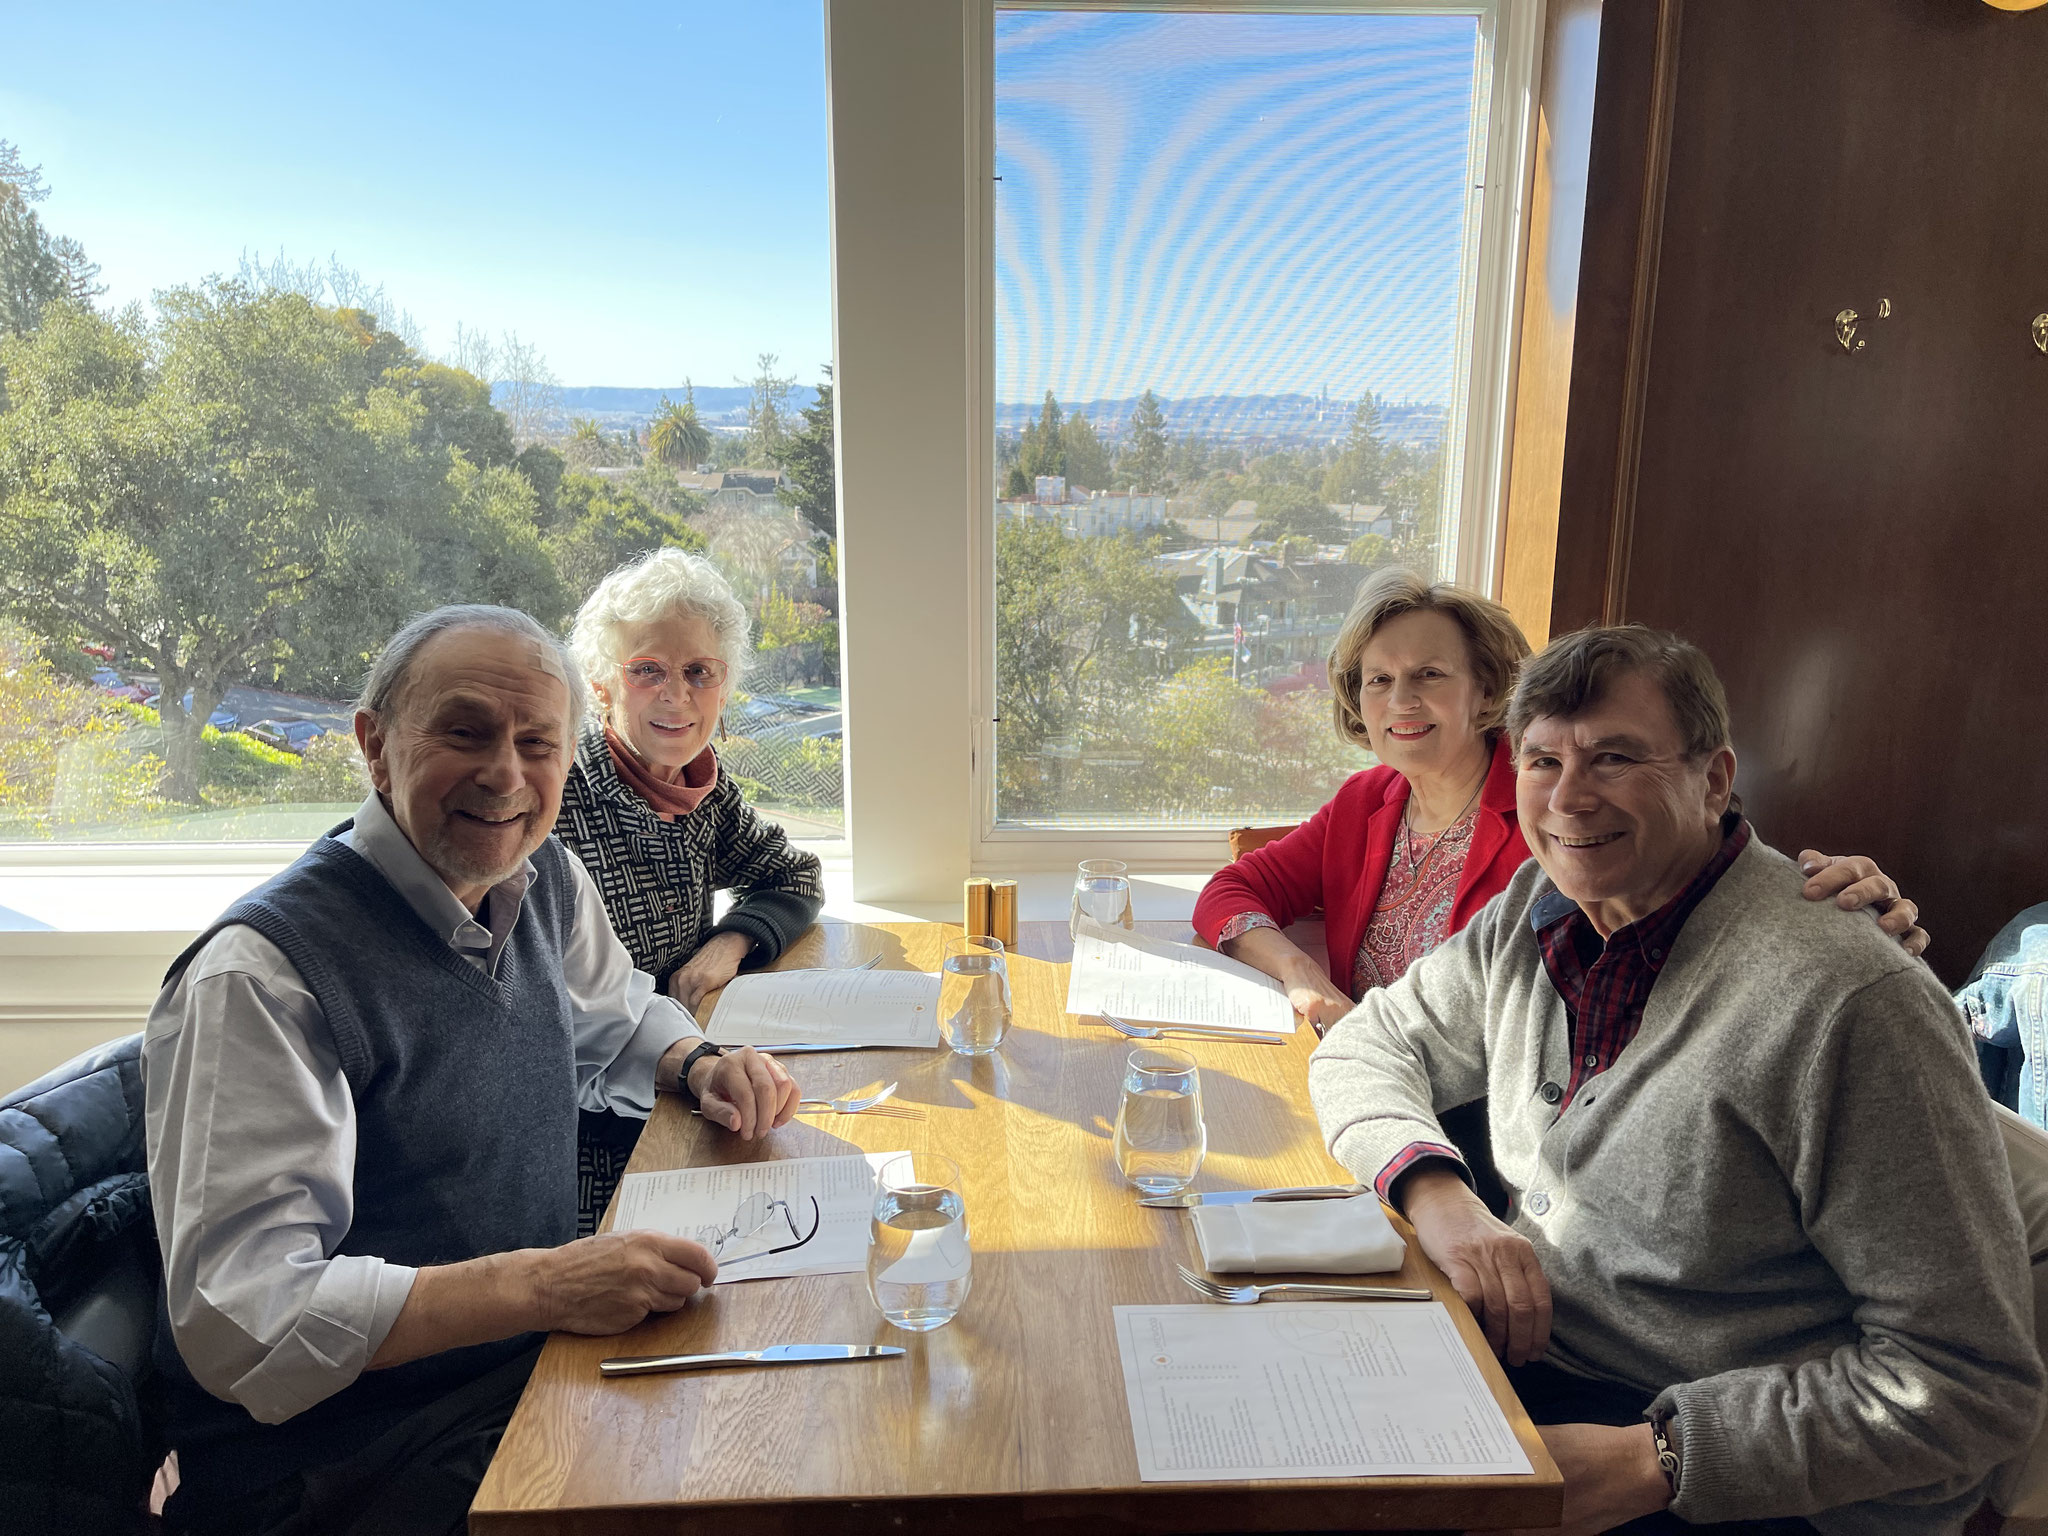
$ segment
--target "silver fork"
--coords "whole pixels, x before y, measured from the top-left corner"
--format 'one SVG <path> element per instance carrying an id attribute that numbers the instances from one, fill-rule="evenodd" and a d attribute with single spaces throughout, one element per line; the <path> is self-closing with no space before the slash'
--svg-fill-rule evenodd
<path id="1" fill-rule="evenodd" d="M 1258 1284 L 1226 1285 L 1177 1264 L 1179 1275 L 1188 1285 L 1209 1299 L 1230 1304 L 1248 1304 L 1260 1302 L 1268 1294 L 1286 1292 L 1327 1300 L 1427 1301 L 1433 1299 L 1431 1291 L 1418 1288 L 1305 1283 L 1301 1282 Z"/>
<path id="2" fill-rule="evenodd" d="M 1103 1012 L 1099 1016 L 1105 1024 L 1131 1039 L 1152 1040 L 1168 1037 L 1209 1039 L 1233 1043 L 1287 1044 L 1290 1036 L 1259 1032 L 1170 1026 L 1160 1027 L 1136 1025 Z"/>
<path id="3" fill-rule="evenodd" d="M 899 1085 L 892 1082 L 876 1091 L 830 1099 L 800 1099 L 797 1113 L 825 1112 L 841 1114 L 869 1113 L 902 1118 L 924 1118 L 924 1110 L 913 1106 L 889 1102 Z M 701 1115 L 701 1109 L 692 1109 L 692 1115 Z"/>
<path id="4" fill-rule="evenodd" d="M 889 1103 L 899 1084 L 892 1082 L 876 1091 L 830 1099 L 801 1099 L 798 1107 L 799 1113 L 822 1111 L 841 1114 L 874 1113 L 906 1118 L 923 1118 L 923 1111 L 913 1106 Z"/>

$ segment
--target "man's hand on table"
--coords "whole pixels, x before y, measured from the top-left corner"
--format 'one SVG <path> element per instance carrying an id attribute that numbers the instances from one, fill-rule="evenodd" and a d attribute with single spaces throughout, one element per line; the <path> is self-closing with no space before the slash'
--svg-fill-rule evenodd
<path id="1" fill-rule="evenodd" d="M 1649 1423 L 1619 1428 L 1585 1423 L 1541 1426 L 1538 1431 L 1564 1479 L 1563 1519 L 1560 1527 L 1547 1528 L 1546 1536 L 1591 1536 L 1668 1507 L 1672 1492 L 1659 1464 Z M 1534 1536 L 1511 1532 L 1501 1536 Z"/>
<path id="2" fill-rule="evenodd" d="M 1519 1365 L 1540 1359 L 1546 1352 L 1551 1320 L 1551 1293 L 1530 1242 L 1491 1214 L 1458 1174 L 1439 1159 L 1419 1166 L 1401 1182 L 1400 1203 L 1425 1253 L 1441 1268 L 1480 1323 L 1493 1350 L 1510 1364 Z"/>
<path id="3" fill-rule="evenodd" d="M 540 1328 L 583 1334 L 614 1334 L 636 1326 L 650 1314 L 676 1311 L 701 1289 L 711 1284 L 717 1272 L 717 1262 L 702 1244 L 656 1231 L 639 1230 L 582 1238 L 555 1249 L 534 1251 L 533 1279 Z"/>
<path id="4" fill-rule="evenodd" d="M 743 934 L 727 932 L 713 936 L 700 947 L 689 961 L 672 974 L 667 987 L 669 995 L 695 1017 L 704 996 L 731 981 L 754 947 L 754 941 Z"/>
<path id="5" fill-rule="evenodd" d="M 795 1112 L 801 1094 L 793 1079 L 778 1061 L 748 1046 L 714 1057 L 702 1057 L 691 1067 L 688 1091 L 696 1097 L 702 1116 L 750 1141 L 788 1122 Z M 682 1061 L 703 1042 L 689 1036 L 671 1046 L 656 1066 L 656 1088 L 674 1092 L 682 1087 L 679 1076 Z"/>

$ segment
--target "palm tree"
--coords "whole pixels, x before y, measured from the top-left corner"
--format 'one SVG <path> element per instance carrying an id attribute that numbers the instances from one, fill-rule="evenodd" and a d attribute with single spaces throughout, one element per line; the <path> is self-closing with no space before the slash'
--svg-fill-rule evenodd
<path id="1" fill-rule="evenodd" d="M 675 470 L 692 471 L 707 458 L 711 447 L 711 434 L 698 417 L 692 392 L 680 406 L 663 395 L 659 410 L 651 426 L 647 442 L 647 458 Z"/>

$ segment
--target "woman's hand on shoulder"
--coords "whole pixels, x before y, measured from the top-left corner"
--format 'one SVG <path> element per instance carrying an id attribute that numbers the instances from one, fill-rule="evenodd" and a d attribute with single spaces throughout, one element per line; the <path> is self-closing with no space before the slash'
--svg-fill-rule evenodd
<path id="1" fill-rule="evenodd" d="M 686 964 L 673 973 L 668 984 L 668 994 L 694 1016 L 704 996 L 731 981 L 753 947 L 753 941 L 742 934 L 727 932 L 714 935 L 701 946 Z"/>
<path id="2" fill-rule="evenodd" d="M 1832 900 L 1845 912 L 1869 908 L 1876 914 L 1880 928 L 1896 939 L 1909 955 L 1919 957 L 1929 945 L 1930 935 L 1918 923 L 1918 906 L 1900 893 L 1898 886 L 1867 856 L 1831 856 L 1809 848 L 1798 855 L 1799 867 L 1808 877 L 1802 893 L 1810 901 Z"/>

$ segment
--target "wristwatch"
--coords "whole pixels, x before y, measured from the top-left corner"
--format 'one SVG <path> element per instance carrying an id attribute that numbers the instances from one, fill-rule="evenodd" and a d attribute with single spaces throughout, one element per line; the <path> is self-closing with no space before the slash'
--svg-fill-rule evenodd
<path id="1" fill-rule="evenodd" d="M 694 1107 L 700 1103 L 698 1096 L 690 1087 L 689 1080 L 691 1071 L 699 1059 L 707 1057 L 717 1058 L 725 1054 L 724 1048 L 706 1039 L 686 1055 L 681 1064 L 676 1090 Z"/>

